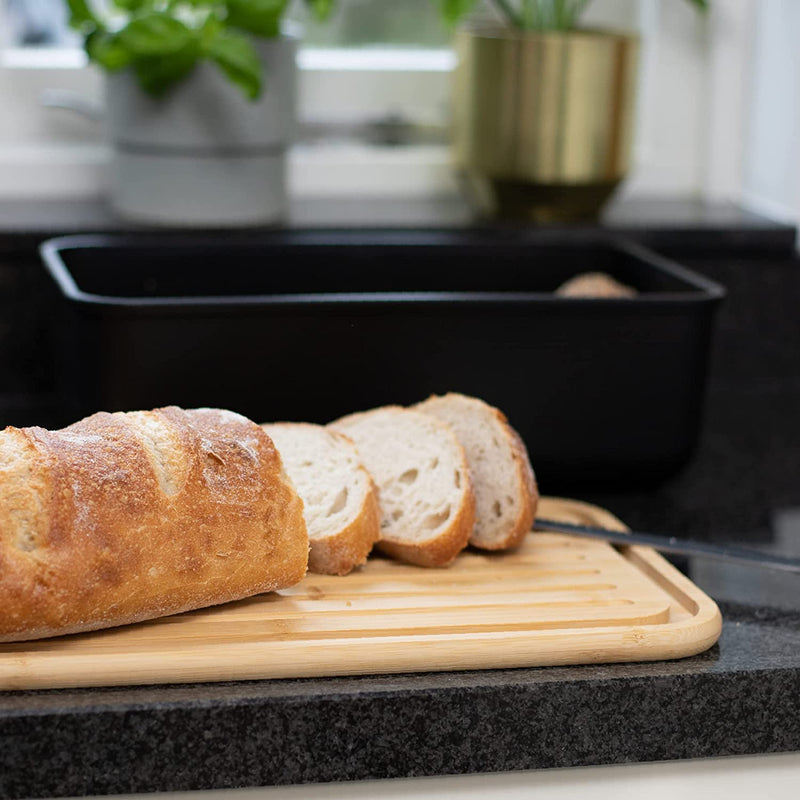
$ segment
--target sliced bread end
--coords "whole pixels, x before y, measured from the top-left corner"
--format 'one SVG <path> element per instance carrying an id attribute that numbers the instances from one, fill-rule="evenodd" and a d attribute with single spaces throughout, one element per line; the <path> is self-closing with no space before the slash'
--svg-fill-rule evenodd
<path id="1" fill-rule="evenodd" d="M 456 393 L 449 393 L 441 396 L 434 395 L 413 407 L 443 421 L 451 427 L 465 449 L 476 500 L 476 521 L 469 543 L 476 547 L 489 550 L 511 549 L 519 545 L 530 530 L 534 521 L 539 496 L 535 478 L 525 445 L 502 412 L 479 399 Z"/>

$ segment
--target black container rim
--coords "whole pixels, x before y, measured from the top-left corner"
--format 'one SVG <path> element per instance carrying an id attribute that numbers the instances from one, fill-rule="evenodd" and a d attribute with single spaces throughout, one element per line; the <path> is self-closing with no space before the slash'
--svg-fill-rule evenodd
<path id="1" fill-rule="evenodd" d="M 72 234 L 48 239 L 40 244 L 39 253 L 47 270 L 65 297 L 71 301 L 90 306 L 142 309 L 165 309 L 173 307 L 198 310 L 212 308 L 273 305 L 283 307 L 298 305 L 384 304 L 389 305 L 470 303 L 511 305 L 536 303 L 601 306 L 605 308 L 640 306 L 650 307 L 675 304 L 718 303 L 727 295 L 723 286 L 628 238 L 594 231 L 503 231 L 493 232 L 444 229 L 409 230 L 368 228 L 364 229 L 322 229 L 282 230 L 254 233 L 179 233 L 153 232 L 125 234 Z M 342 292 L 213 296 L 195 295 L 163 297 L 125 297 L 85 292 L 78 286 L 62 256 L 63 252 L 76 249 L 148 248 L 249 247 L 267 244 L 352 247 L 387 246 L 469 246 L 488 247 L 513 244 L 575 247 L 593 244 L 624 252 L 683 283 L 692 291 L 645 293 L 632 298 L 603 298 L 601 302 L 590 297 L 556 297 L 550 292 Z"/>

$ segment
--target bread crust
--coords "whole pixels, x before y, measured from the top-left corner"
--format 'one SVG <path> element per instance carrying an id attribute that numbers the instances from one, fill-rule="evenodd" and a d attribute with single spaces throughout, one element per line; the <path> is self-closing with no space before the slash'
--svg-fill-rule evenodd
<path id="1" fill-rule="evenodd" d="M 531 529 L 534 521 L 539 499 L 538 487 L 525 444 L 502 411 L 477 398 L 450 391 L 444 395 L 432 395 L 426 400 L 412 407 L 424 411 L 427 402 L 440 399 L 457 398 L 481 404 L 485 411 L 491 415 L 500 426 L 512 453 L 515 473 L 514 489 L 518 502 L 519 509 L 513 525 L 503 538 L 486 539 L 480 536 L 478 530 L 473 530 L 469 543 L 473 546 L 481 549 L 493 551 L 511 549 L 519 546 Z"/>
<path id="2" fill-rule="evenodd" d="M 309 571 L 320 574 L 346 575 L 356 567 L 364 564 L 380 535 L 380 512 L 378 502 L 377 489 L 369 472 L 360 463 L 359 470 L 367 481 L 368 487 L 357 515 L 349 524 L 334 534 L 321 538 L 310 538 Z M 273 427 L 287 428 L 321 428 L 328 435 L 345 443 L 357 453 L 355 446 L 350 438 L 340 432 L 310 423 L 296 422 L 280 422 L 263 425 L 266 431 Z"/>
<path id="3" fill-rule="evenodd" d="M 635 297 L 638 293 L 634 288 L 619 281 L 608 273 L 593 271 L 578 274 L 561 284 L 555 291 L 556 296 L 571 298 L 628 298 Z"/>
<path id="4" fill-rule="evenodd" d="M 475 518 L 475 499 L 464 449 L 449 425 L 426 414 L 428 421 L 445 433 L 453 443 L 455 452 L 459 454 L 461 473 L 464 479 L 464 489 L 461 502 L 450 518 L 450 523 L 444 531 L 434 538 L 421 542 L 405 542 L 381 537 L 374 547 L 392 558 L 423 567 L 445 567 L 452 563 L 458 555 L 467 545 L 474 526 Z M 338 432 L 348 433 L 338 427 L 364 418 L 376 412 L 397 411 L 407 413 L 410 409 L 397 405 L 391 405 L 348 415 L 332 422 L 329 426 Z M 380 488 L 377 487 L 378 503 L 380 508 Z"/>
<path id="5" fill-rule="evenodd" d="M 419 566 L 428 567 L 448 567 L 467 545 L 475 520 L 475 508 L 474 495 L 470 487 L 464 497 L 464 501 L 454 515 L 450 525 L 445 532 L 436 538 L 423 543 L 406 543 L 381 539 L 376 545 L 377 549 L 395 559 Z"/>
<path id="6" fill-rule="evenodd" d="M 517 487 L 520 499 L 520 510 L 514 526 L 504 540 L 498 540 L 493 543 L 481 543 L 473 542 L 474 545 L 486 549 L 509 549 L 519 546 L 532 528 L 534 522 L 539 500 L 539 492 L 535 477 L 525 445 L 523 441 L 515 429 L 509 425 L 504 415 L 499 410 L 494 409 L 501 419 L 506 425 L 512 449 L 517 470 Z"/>
<path id="7" fill-rule="evenodd" d="M 204 607 L 290 586 L 306 573 L 308 544 L 301 502 L 285 474 L 273 443 L 259 426 L 239 415 L 214 409 L 185 410 L 169 406 L 149 412 L 96 414 L 60 431 L 8 428 L 0 434 L 0 625 L 0 641 L 20 641 L 121 625 Z"/>
<path id="8" fill-rule="evenodd" d="M 309 559 L 309 571 L 322 574 L 346 575 L 356 567 L 364 564 L 378 539 L 380 527 L 380 513 L 375 488 L 365 496 L 358 516 L 351 524 L 336 534 L 319 540 L 312 541 Z"/>

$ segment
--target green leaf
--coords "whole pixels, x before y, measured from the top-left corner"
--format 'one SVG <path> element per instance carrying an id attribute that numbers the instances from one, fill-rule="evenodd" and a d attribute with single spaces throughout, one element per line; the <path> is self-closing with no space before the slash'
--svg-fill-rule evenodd
<path id="1" fill-rule="evenodd" d="M 136 12 L 153 6 L 152 0 L 112 0 L 114 6 L 123 11 Z"/>
<path id="2" fill-rule="evenodd" d="M 156 12 L 135 18 L 128 23 L 118 34 L 121 43 L 135 56 L 142 57 L 177 54 L 186 49 L 194 39 L 194 33 L 182 22 L 172 16 L 167 12 Z"/>
<path id="3" fill-rule="evenodd" d="M 257 53 L 251 42 L 245 35 L 230 31 L 220 33 L 207 45 L 206 50 L 208 57 L 218 64 L 231 81 L 241 88 L 247 98 L 253 101 L 260 96 L 262 89 L 262 65 Z"/>
<path id="4" fill-rule="evenodd" d="M 324 22 L 330 17 L 335 5 L 335 0 L 305 0 L 306 4 L 315 18 L 319 21 Z"/>
<path id="5" fill-rule="evenodd" d="M 85 48 L 90 60 L 110 71 L 116 71 L 129 65 L 132 59 L 132 54 L 120 41 L 118 35 L 110 33 L 104 30 L 97 30 L 86 37 Z"/>
<path id="6" fill-rule="evenodd" d="M 444 19 L 448 24 L 453 25 L 457 23 L 471 12 L 476 4 L 476 0 L 439 0 L 440 11 Z"/>
<path id="7" fill-rule="evenodd" d="M 142 89 L 153 96 L 162 97 L 175 85 L 188 76 L 194 69 L 200 57 L 200 51 L 196 41 L 192 40 L 183 49 L 169 54 L 141 57 L 134 60 L 132 65 Z"/>
<path id="8" fill-rule="evenodd" d="M 702 13 L 709 12 L 710 4 L 709 0 L 688 0 L 696 9 Z"/>
<path id="9" fill-rule="evenodd" d="M 289 0 L 227 0 L 228 14 L 227 21 L 230 26 L 244 30 L 262 37 L 271 38 L 278 36 L 280 32 L 280 21 Z"/>
<path id="10" fill-rule="evenodd" d="M 91 8 L 86 0 L 67 0 L 70 14 L 69 21 L 69 25 L 73 28 L 81 30 L 87 27 L 93 28 L 100 27 L 101 23 Z"/>
<path id="11" fill-rule="evenodd" d="M 533 18 L 540 13 L 539 8 L 539 0 L 533 0 L 536 7 L 534 10 L 531 6 L 531 0 L 523 0 L 521 11 L 508 0 L 493 0 L 493 3 L 498 9 L 501 14 L 511 26 L 522 29 L 526 28 L 526 20 Z"/>
<path id="12" fill-rule="evenodd" d="M 225 27 L 224 22 L 211 13 L 206 19 L 199 31 L 200 35 L 200 45 L 203 51 L 206 52 L 211 42 L 224 31 Z"/>

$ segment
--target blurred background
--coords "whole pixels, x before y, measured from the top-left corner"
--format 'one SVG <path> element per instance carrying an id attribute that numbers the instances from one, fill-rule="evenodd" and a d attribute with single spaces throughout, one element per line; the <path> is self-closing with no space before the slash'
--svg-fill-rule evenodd
<path id="1" fill-rule="evenodd" d="M 583 24 L 639 32 L 641 43 L 632 167 L 619 197 L 688 196 L 733 202 L 780 220 L 796 221 L 800 212 L 799 92 L 800 64 L 795 44 L 800 27 L 800 6 L 788 0 L 716 0 L 704 16 L 683 0 L 597 0 L 588 6 Z M 304 27 L 299 63 L 301 137 L 290 158 L 290 187 L 295 196 L 365 194 L 397 196 L 448 196 L 457 192 L 448 145 L 452 113 L 453 35 L 431 0 L 343 0 L 325 25 L 309 21 L 302 5 L 293 6 L 290 18 Z M 45 90 L 72 90 L 88 98 L 100 98 L 100 71 L 87 65 L 77 35 L 68 30 L 62 0 L 2 0 L 0 28 L 0 196 L 96 196 L 104 191 L 104 166 L 108 159 L 100 125 L 41 107 Z"/>

